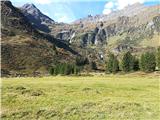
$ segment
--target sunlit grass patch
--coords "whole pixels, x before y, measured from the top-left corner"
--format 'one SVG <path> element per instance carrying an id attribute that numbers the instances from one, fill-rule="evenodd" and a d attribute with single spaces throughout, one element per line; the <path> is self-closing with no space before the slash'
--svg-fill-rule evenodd
<path id="1" fill-rule="evenodd" d="M 36 119 L 67 120 L 79 120 L 83 119 L 88 120 L 92 119 L 95 120 L 107 120 L 105 119 L 114 120 L 159 120 L 159 116 L 160 111 L 159 106 L 159 76 L 155 75 L 129 75 L 111 75 L 78 77 L 74 76 L 66 77 L 62 76 L 52 77 L 30 78 L 2 78 L 2 119 L 18 120 L 25 119 Z"/>

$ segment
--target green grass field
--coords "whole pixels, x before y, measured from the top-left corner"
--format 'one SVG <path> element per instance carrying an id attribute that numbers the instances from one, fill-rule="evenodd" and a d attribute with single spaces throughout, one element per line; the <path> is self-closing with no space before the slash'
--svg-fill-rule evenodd
<path id="1" fill-rule="evenodd" d="M 160 83 L 159 76 L 151 75 L 146 76 L 146 75 L 139 77 L 135 75 L 112 75 L 104 76 L 96 75 L 98 76 L 84 77 L 63 77 L 59 76 L 55 77 L 29 78 L 2 78 L 2 119 L 5 120 L 44 120 L 48 119 L 55 120 L 160 120 L 160 89 L 159 87 Z"/>

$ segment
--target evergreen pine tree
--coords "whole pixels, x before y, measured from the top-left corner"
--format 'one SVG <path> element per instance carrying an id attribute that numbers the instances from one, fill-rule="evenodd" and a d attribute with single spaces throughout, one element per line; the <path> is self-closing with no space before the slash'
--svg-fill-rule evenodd
<path id="1" fill-rule="evenodd" d="M 134 63 L 132 54 L 128 51 L 129 52 L 125 53 L 122 59 L 122 71 L 127 72 L 129 72 L 133 70 Z"/>
<path id="2" fill-rule="evenodd" d="M 106 66 L 106 72 L 113 73 L 115 73 L 119 71 L 119 63 L 117 59 L 114 55 L 115 54 L 111 54 L 110 52 L 109 56 Z"/>
<path id="3" fill-rule="evenodd" d="M 156 59 L 154 53 L 149 52 L 145 52 L 147 53 L 142 54 L 140 62 L 141 65 L 140 66 L 142 71 L 147 72 L 151 72 L 155 71 L 156 63 Z"/>
<path id="4" fill-rule="evenodd" d="M 134 71 L 138 71 L 140 69 L 139 64 L 139 59 L 138 59 L 134 57 L 133 58 L 133 69 Z"/>
<path id="5" fill-rule="evenodd" d="M 108 57 L 109 57 L 107 62 L 106 65 L 107 63 L 106 67 L 106 71 L 110 73 L 112 73 L 113 63 L 114 56 L 111 52 Z"/>
<path id="6" fill-rule="evenodd" d="M 156 61 L 158 69 L 159 71 L 160 69 L 160 47 L 158 47 L 157 52 L 157 57 Z"/>
<path id="7" fill-rule="evenodd" d="M 113 60 L 112 71 L 113 73 L 117 73 L 119 70 L 119 62 L 115 56 Z"/>

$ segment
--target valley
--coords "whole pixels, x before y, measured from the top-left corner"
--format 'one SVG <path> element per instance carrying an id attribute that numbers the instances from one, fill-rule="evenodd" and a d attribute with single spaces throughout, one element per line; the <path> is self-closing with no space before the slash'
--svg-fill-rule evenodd
<path id="1" fill-rule="evenodd" d="M 4 120 L 160 120 L 160 57 L 160 4 L 152 4 L 148 5 L 140 3 L 137 3 L 133 0 L 134 5 L 129 2 L 124 6 L 118 5 L 121 0 L 117 0 L 104 3 L 102 7 L 110 13 L 105 15 L 101 10 L 101 14 L 96 15 L 92 15 L 87 12 L 88 16 L 79 19 L 79 15 L 75 21 L 69 23 L 53 21 L 53 13 L 57 10 L 54 2 L 49 0 L 33 0 L 32 3 L 25 3 L 23 0 L 23 5 L 19 6 L 20 2 L 15 4 L 16 0 L 2 0 L 1 3 L 1 119 Z M 80 5 L 80 13 L 87 2 L 82 5 L 81 2 L 74 3 L 71 1 L 75 5 L 69 4 L 74 8 Z M 70 17 L 68 9 L 64 7 L 66 4 L 66 0 L 57 4 L 63 5 L 58 9 L 65 8 L 66 12 Z M 44 6 L 52 15 L 41 11 Z M 100 9 L 93 8 L 95 13 Z M 123 6 L 123 10 L 118 8 Z M 95 5 L 95 2 L 89 4 Z M 66 16 L 62 14 L 64 19 Z M 103 2 L 98 4 L 102 5 Z"/>

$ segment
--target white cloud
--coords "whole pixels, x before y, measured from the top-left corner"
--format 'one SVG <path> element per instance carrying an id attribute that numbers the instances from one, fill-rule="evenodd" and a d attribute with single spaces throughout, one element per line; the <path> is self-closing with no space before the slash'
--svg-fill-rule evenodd
<path id="1" fill-rule="evenodd" d="M 69 17 L 65 15 L 66 16 L 62 16 L 58 18 L 58 22 L 66 22 L 66 23 L 70 22 L 70 18 Z"/>
<path id="2" fill-rule="evenodd" d="M 151 1 L 153 0 L 111 0 L 111 1 L 106 3 L 104 7 L 103 14 L 109 14 L 114 10 L 120 10 L 129 5 L 132 5 L 136 3 L 142 3 Z"/>
<path id="3" fill-rule="evenodd" d="M 76 17 L 75 17 L 73 13 L 67 6 L 63 6 L 63 8 L 58 7 L 60 8 L 59 9 L 55 14 L 54 12 L 54 18 L 57 20 L 55 21 L 62 22 L 69 23 L 74 21 Z"/>
<path id="4" fill-rule="evenodd" d="M 144 0 L 117 0 L 117 9 L 122 9 L 127 6 L 130 5 L 137 3 L 144 3 L 146 1 Z"/>
<path id="5" fill-rule="evenodd" d="M 114 3 L 112 2 L 107 2 L 105 5 L 103 12 L 103 14 L 107 14 L 106 15 L 111 13 L 112 12 L 112 8 L 114 8 Z"/>
<path id="6" fill-rule="evenodd" d="M 104 9 L 103 12 L 103 14 L 107 15 L 111 13 L 113 11 L 110 9 Z"/>
<path id="7" fill-rule="evenodd" d="M 73 22 L 75 18 L 74 18 L 68 14 L 59 13 L 61 14 L 57 15 L 57 19 L 55 19 L 59 22 L 69 23 Z"/>
<path id="8" fill-rule="evenodd" d="M 109 2 L 105 4 L 105 8 L 113 8 L 114 7 L 114 3 L 113 2 Z"/>
<path id="9" fill-rule="evenodd" d="M 52 3 L 52 0 L 34 0 L 35 3 L 40 4 L 48 4 Z"/>
<path id="10" fill-rule="evenodd" d="M 114 4 L 111 0 L 111 2 L 107 2 L 104 7 L 103 14 L 106 14 L 107 15 L 111 13 L 113 8 L 114 8 Z"/>

